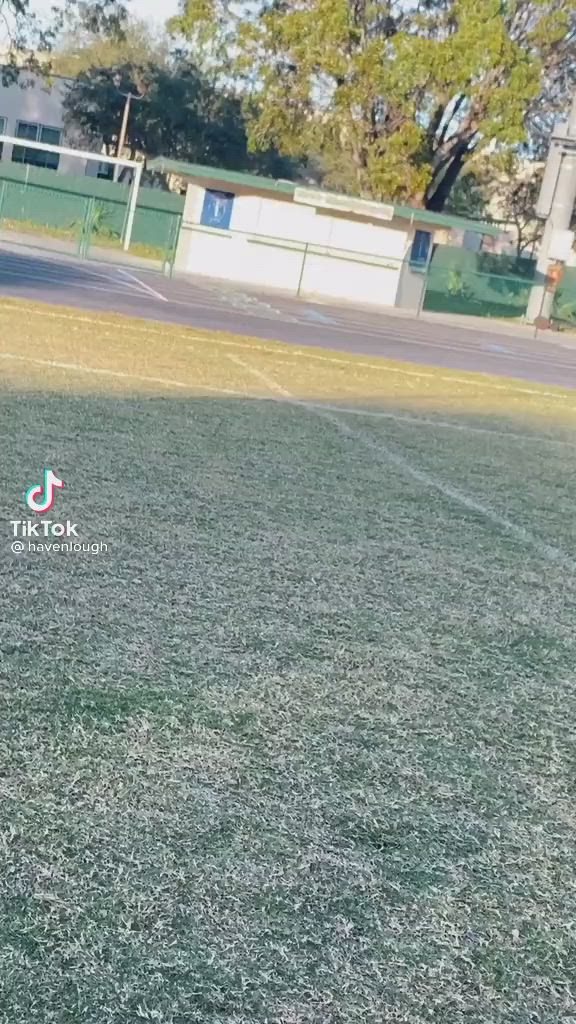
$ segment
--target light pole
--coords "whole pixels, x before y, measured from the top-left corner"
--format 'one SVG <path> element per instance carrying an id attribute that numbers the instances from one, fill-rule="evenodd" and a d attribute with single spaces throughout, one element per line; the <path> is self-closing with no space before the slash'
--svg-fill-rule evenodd
<path id="1" fill-rule="evenodd" d="M 120 73 L 115 73 L 113 80 L 114 85 L 119 93 L 125 98 L 125 102 L 121 126 L 117 146 L 116 156 L 121 157 L 124 147 L 126 139 L 132 100 L 143 100 L 145 95 L 129 92 L 123 92 L 120 88 L 122 81 L 122 77 Z M 113 181 L 118 181 L 120 170 L 120 166 L 116 165 L 114 169 Z"/>
<path id="2" fill-rule="evenodd" d="M 553 133 L 547 159 L 541 191 L 536 207 L 536 215 L 546 219 L 536 270 L 536 283 L 531 290 L 526 316 L 527 322 L 541 321 L 545 324 L 549 320 L 554 298 L 554 290 L 567 255 L 561 250 L 570 248 L 571 242 L 569 231 L 576 199 L 576 94 L 574 94 L 569 119 Z"/>

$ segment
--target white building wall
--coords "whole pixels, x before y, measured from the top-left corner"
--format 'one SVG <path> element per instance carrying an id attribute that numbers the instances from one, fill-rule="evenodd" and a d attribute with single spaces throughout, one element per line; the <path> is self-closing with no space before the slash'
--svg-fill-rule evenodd
<path id="1" fill-rule="evenodd" d="M 389 267 L 348 259 L 316 255 L 308 255 L 305 265 L 301 283 L 301 295 L 322 296 L 365 304 L 392 307 L 395 303 L 400 273 L 400 264 L 391 263 Z"/>
<path id="2" fill-rule="evenodd" d="M 185 268 L 187 272 L 242 283 L 296 292 L 302 264 L 303 246 L 298 249 L 265 245 L 251 239 L 246 235 L 223 235 L 218 233 L 194 231 L 189 235 L 187 262 Z"/>
<path id="3" fill-rule="evenodd" d="M 313 296 L 321 296 L 364 304 L 391 306 L 395 304 L 402 261 L 408 247 L 408 233 L 406 222 L 375 224 L 318 211 L 314 207 L 297 204 L 289 199 L 278 199 L 256 194 L 240 194 L 235 196 L 229 230 L 217 230 L 200 226 L 205 190 L 197 185 L 189 185 L 176 266 L 186 272 Z M 330 256 L 327 249 L 337 250 Z"/>

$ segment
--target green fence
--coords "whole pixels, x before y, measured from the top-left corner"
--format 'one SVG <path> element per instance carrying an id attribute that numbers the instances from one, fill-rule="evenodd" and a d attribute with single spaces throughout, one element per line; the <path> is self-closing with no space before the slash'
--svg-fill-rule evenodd
<path id="1" fill-rule="evenodd" d="M 576 267 L 568 267 L 565 271 L 564 275 L 555 294 L 552 314 L 552 318 L 559 326 L 572 327 L 576 327 Z"/>
<path id="2" fill-rule="evenodd" d="M 65 176 L 46 169 L 0 164 L 0 229 L 53 248 L 77 253 L 84 258 L 112 258 L 123 253 L 122 242 L 125 230 L 130 189 L 128 185 L 82 176 Z M 133 228 L 130 254 L 164 266 L 173 264 L 184 203 L 183 197 L 151 188 L 141 188 Z"/>
<path id="3" fill-rule="evenodd" d="M 505 318 L 520 318 L 525 314 L 531 288 L 535 281 L 535 260 L 481 252 L 474 252 L 453 246 L 438 246 L 435 250 L 429 267 L 427 285 L 423 308 L 427 310 L 477 316 Z"/>
<path id="4" fill-rule="evenodd" d="M 76 254 L 83 258 L 125 260 L 123 245 L 130 190 L 128 185 L 82 175 L 63 175 L 47 169 L 9 163 L 0 163 L 0 229 L 22 242 Z M 525 315 L 531 288 L 536 280 L 536 262 L 532 259 L 470 251 L 456 246 L 440 245 L 435 247 L 428 270 L 423 310 L 474 316 L 519 319 Z M 128 258 L 148 261 L 162 269 L 173 269 L 184 206 L 183 196 L 151 188 L 141 187 Z M 555 296 L 552 317 L 560 327 L 576 325 L 576 268 L 568 268 Z"/>

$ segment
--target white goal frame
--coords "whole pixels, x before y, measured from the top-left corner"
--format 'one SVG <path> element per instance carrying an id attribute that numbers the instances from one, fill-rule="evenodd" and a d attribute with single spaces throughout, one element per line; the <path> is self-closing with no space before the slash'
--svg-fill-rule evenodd
<path id="1" fill-rule="evenodd" d="M 91 151 L 86 151 L 63 146 L 53 145 L 0 133 L 0 144 L 16 145 L 26 149 L 34 149 L 66 156 L 71 156 L 89 161 L 131 168 L 134 172 L 128 204 L 128 212 L 124 232 L 123 247 L 126 252 L 129 248 L 132 236 L 135 216 L 144 165 L 140 162 L 116 157 L 107 156 Z"/>

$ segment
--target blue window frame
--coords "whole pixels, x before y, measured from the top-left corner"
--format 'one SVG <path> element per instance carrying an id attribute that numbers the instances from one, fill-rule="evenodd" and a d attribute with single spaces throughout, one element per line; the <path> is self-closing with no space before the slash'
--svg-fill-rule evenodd
<path id="1" fill-rule="evenodd" d="M 235 195 L 232 193 L 206 189 L 201 217 L 201 224 L 205 226 L 214 227 L 222 229 L 228 229 L 230 225 Z"/>
<path id="2" fill-rule="evenodd" d="M 429 255 L 432 242 L 432 236 L 431 232 L 417 229 L 415 232 L 410 254 L 409 262 L 411 266 L 423 268 L 427 265 Z"/>

